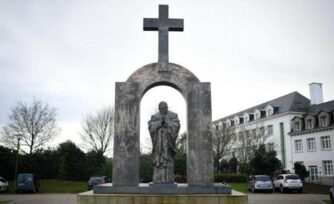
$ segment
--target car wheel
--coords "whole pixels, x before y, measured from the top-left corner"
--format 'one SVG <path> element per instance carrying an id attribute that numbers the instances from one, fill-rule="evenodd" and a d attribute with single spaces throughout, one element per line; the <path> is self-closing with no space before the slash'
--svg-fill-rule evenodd
<path id="1" fill-rule="evenodd" d="M 252 193 L 256 193 L 254 192 L 256 191 L 254 187 L 252 187 Z"/>
<path id="2" fill-rule="evenodd" d="M 280 189 L 281 194 L 282 193 L 285 193 L 285 190 L 281 184 Z"/>
<path id="3" fill-rule="evenodd" d="M 332 204 L 334 204 L 334 199 L 331 193 L 330 195 L 330 199 Z"/>

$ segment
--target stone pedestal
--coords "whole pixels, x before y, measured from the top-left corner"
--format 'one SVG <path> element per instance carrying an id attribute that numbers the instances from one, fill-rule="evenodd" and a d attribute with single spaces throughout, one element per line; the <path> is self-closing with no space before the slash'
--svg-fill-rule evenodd
<path id="1" fill-rule="evenodd" d="M 92 191 L 88 191 L 83 193 L 78 194 L 77 200 L 77 204 L 248 204 L 248 195 L 234 191 L 230 194 L 192 194 L 180 195 L 172 194 L 174 195 L 152 194 L 97 194 Z"/>
<path id="2" fill-rule="evenodd" d="M 205 186 L 190 186 L 187 184 L 179 184 L 175 183 L 167 184 L 158 184 L 154 183 L 152 184 L 142 183 L 137 186 L 114 186 L 110 183 L 102 184 L 94 187 L 93 193 L 96 194 L 145 194 L 149 195 L 156 194 L 181 195 L 181 194 L 185 195 L 190 194 L 231 194 L 231 188 L 224 184 L 217 184 Z"/>

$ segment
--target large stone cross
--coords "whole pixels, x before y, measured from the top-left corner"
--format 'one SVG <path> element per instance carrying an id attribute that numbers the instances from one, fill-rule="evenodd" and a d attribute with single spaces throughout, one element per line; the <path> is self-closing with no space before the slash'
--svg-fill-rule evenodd
<path id="1" fill-rule="evenodd" d="M 159 5 L 159 18 L 144 18 L 144 31 L 159 31 L 159 58 L 158 56 L 159 71 L 169 71 L 168 62 L 169 64 L 168 43 L 168 32 L 171 31 L 183 31 L 184 27 L 183 24 L 183 19 L 169 19 L 168 10 L 168 5 Z"/>

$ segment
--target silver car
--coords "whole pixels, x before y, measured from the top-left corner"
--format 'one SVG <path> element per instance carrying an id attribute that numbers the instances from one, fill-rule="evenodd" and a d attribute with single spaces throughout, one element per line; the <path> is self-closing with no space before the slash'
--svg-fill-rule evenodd
<path id="1" fill-rule="evenodd" d="M 254 175 L 249 177 L 248 188 L 248 190 L 253 192 L 258 191 L 264 191 L 273 192 L 274 188 L 273 187 L 272 181 L 270 177 L 266 175 Z"/>

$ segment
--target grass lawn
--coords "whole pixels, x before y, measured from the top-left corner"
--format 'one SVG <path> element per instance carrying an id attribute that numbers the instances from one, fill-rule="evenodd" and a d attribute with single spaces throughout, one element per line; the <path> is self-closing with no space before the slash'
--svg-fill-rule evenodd
<path id="1" fill-rule="evenodd" d="M 248 193 L 247 184 L 248 183 L 228 183 L 231 187 L 232 189 L 240 192 L 247 193 Z"/>
<path id="2" fill-rule="evenodd" d="M 87 182 L 70 181 L 54 180 L 40 180 L 39 194 L 40 193 L 77 193 L 87 191 Z M 15 193 L 15 188 L 12 181 L 11 183 L 10 181 L 10 187 L 9 185 L 8 193 Z M 2 204 L 1 201 L 0 204 Z"/>
<path id="3" fill-rule="evenodd" d="M 40 183 L 40 187 L 39 192 L 42 193 L 77 193 L 87 191 L 87 182 L 68 181 L 54 180 L 41 180 Z"/>
<path id="4" fill-rule="evenodd" d="M 329 200 L 323 200 L 323 202 L 327 204 L 331 204 L 331 201 Z"/>
<path id="5" fill-rule="evenodd" d="M 0 201 L 0 204 L 6 204 L 10 202 L 11 201 Z"/>

